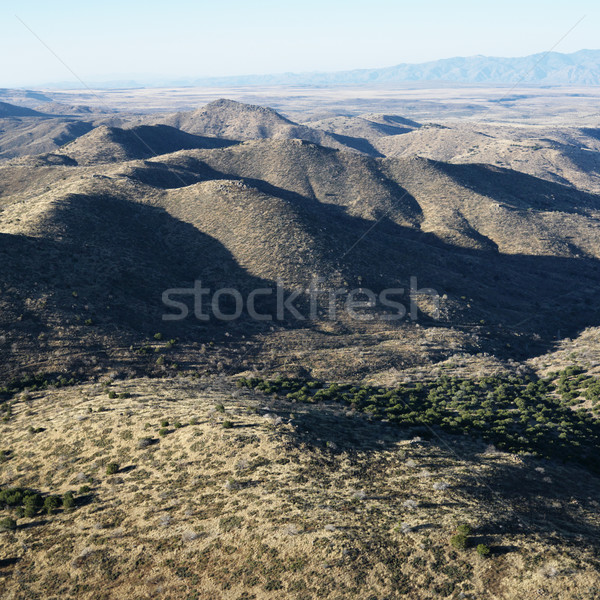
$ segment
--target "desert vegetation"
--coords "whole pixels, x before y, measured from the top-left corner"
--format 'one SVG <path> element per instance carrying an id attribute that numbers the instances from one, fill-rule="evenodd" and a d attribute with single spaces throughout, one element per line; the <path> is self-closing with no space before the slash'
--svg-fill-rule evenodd
<path id="1" fill-rule="evenodd" d="M 78 598 L 165 595 L 175 598 L 327 598 L 354 597 L 477 598 L 483 594 L 501 598 L 533 597 L 542 588 L 550 597 L 575 598 L 597 585 L 597 477 L 576 464 L 493 448 L 477 432 L 459 436 L 433 424 L 434 436 L 417 420 L 394 421 L 385 416 L 384 403 L 358 390 L 311 381 L 179 377 L 161 380 L 133 379 L 113 383 L 132 396 L 107 400 L 103 385 L 92 383 L 30 392 L 28 400 L 15 397 L 11 419 L 2 424 L 2 442 L 9 458 L 2 466 L 0 584 L 8 595 Z M 46 425 L 31 447 L 25 430 L 32 421 Z M 364 397 L 364 409 L 337 397 L 337 392 Z M 529 383 L 512 381 L 520 395 Z M 304 389 L 308 399 L 286 398 Z M 168 436 L 158 435 L 167 421 Z"/>
<path id="2" fill-rule="evenodd" d="M 314 381 L 292 380 L 281 377 L 270 380 L 255 378 L 239 378 L 236 385 L 283 396 L 288 400 L 305 403 L 338 402 L 349 408 L 403 426 L 418 427 L 421 436 L 431 438 L 439 430 L 458 435 L 466 435 L 479 438 L 504 451 L 578 462 L 597 472 L 600 468 L 596 451 L 600 443 L 600 425 L 597 412 L 599 379 L 584 375 L 579 367 L 570 367 L 561 372 L 552 374 L 545 378 L 501 377 L 486 377 L 478 380 L 443 377 L 434 381 L 389 389 Z"/>

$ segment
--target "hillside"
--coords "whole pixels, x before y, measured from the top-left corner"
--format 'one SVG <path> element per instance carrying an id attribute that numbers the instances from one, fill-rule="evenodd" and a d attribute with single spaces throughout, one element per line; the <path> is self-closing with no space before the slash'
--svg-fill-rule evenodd
<path id="1" fill-rule="evenodd" d="M 390 157 L 420 156 L 436 160 L 457 163 L 483 163 L 506 167 L 552 181 L 573 186 L 577 188 L 598 193 L 600 189 L 600 146 L 598 130 L 591 128 L 543 127 L 511 126 L 499 124 L 487 125 L 457 122 L 443 126 L 426 126 L 401 136 L 395 135 L 372 139 L 373 144 L 381 154 Z"/>
<path id="2" fill-rule="evenodd" d="M 242 103 L 226 99 L 219 99 L 197 110 L 169 115 L 146 117 L 143 122 L 151 124 L 160 123 L 169 125 L 193 134 L 211 136 L 234 140 L 247 140 L 267 138 L 278 139 L 301 139 L 325 146 L 339 149 L 356 150 L 367 153 L 376 153 L 366 140 L 336 133 L 328 133 L 295 123 L 289 120 L 270 108 Z"/>
<path id="3" fill-rule="evenodd" d="M 37 118 L 7 119 L 0 119 L 0 160 L 55 151 L 61 146 L 87 133 L 93 128 L 93 124 L 87 121 L 55 118 L 46 118 L 42 119 Z"/>
<path id="4" fill-rule="evenodd" d="M 26 107 L 14 105 L 9 103 L 4 102 L 0 102 L 0 118 L 17 117 L 28 117 L 43 116 L 43 114 L 35 110 Z"/>
<path id="5" fill-rule="evenodd" d="M 7 597 L 95 598 L 165 596 L 172 598 L 400 598 L 423 599 L 463 597 L 514 600 L 540 595 L 567 600 L 591 597 L 598 584 L 598 479 L 577 466 L 504 453 L 480 441 L 439 433 L 425 440 L 415 428 L 394 426 L 331 403 L 314 405 L 273 399 L 258 390 L 237 389 L 229 380 L 179 378 L 168 380 L 113 380 L 58 390 L 34 391 L 13 403 L 10 417 L 2 423 L 2 479 L 0 489 L 2 528 L 15 519 L 16 529 L 3 532 L 0 553 L 0 585 Z M 458 530 L 468 531 L 464 547 L 455 539 Z M 491 553 L 482 557 L 475 547 L 482 543 Z"/>
<path id="6" fill-rule="evenodd" d="M 68 108 L 68 93 L 59 114 L 0 118 L 0 597 L 9 599 L 336 600 L 589 600 L 600 591 L 600 305 L 600 137 L 597 125 L 563 126 L 471 122 L 422 123 L 387 112 L 298 111 L 298 124 L 272 109 L 221 99 L 189 112 L 97 112 Z"/>
<path id="7" fill-rule="evenodd" d="M 396 115 L 364 114 L 357 117 L 338 116 L 306 122 L 306 124 L 312 128 L 317 129 L 331 133 L 365 139 L 372 143 L 379 138 L 398 135 L 412 131 L 421 125 L 416 122 Z"/>
<path id="8" fill-rule="evenodd" d="M 175 128 L 164 125 L 146 126 L 139 126 L 127 129 L 102 125 L 69 143 L 62 145 L 58 153 L 69 156 L 79 164 L 86 165 L 105 162 L 118 162 L 151 157 L 184 149 L 221 147 L 229 145 L 227 141 L 190 134 Z"/>
<path id="9" fill-rule="evenodd" d="M 499 360 L 524 359 L 549 348 L 560 328 L 565 336 L 597 323 L 596 297 L 599 245 L 597 223 L 600 201 L 597 196 L 506 169 L 480 165 L 456 165 L 423 159 L 377 159 L 323 147 L 305 141 L 266 139 L 235 144 L 215 138 L 202 138 L 163 126 L 147 126 L 132 130 L 100 127 L 61 149 L 60 153 L 11 161 L 0 168 L 1 212 L 0 229 L 6 259 L 0 287 L 11 292 L 3 296 L 2 324 L 7 342 L 1 348 L 5 373 L 66 370 L 83 377 L 120 362 L 127 369 L 165 372 L 170 364 L 239 371 L 252 359 L 268 370 L 310 371 L 344 377 L 372 377 L 394 369 L 436 368 L 463 351 L 473 355 L 473 365 L 486 363 L 488 354 Z M 306 289 L 317 276 L 326 290 L 366 287 L 378 295 L 385 289 L 399 289 L 405 309 L 410 303 L 411 278 L 439 293 L 439 314 L 426 298 L 412 318 L 386 320 L 384 306 L 376 306 L 368 320 L 352 319 L 342 310 L 332 323 L 325 304 L 311 320 L 288 314 L 271 322 L 245 318 L 231 322 L 190 320 L 165 322 L 161 294 L 167 289 L 193 286 L 198 279 L 211 289 L 232 287 L 246 294 L 257 288 L 273 290 L 263 309 L 272 315 L 277 282 L 290 293 L 300 285 L 299 306 L 308 311 Z M 166 364 L 142 349 L 157 331 L 180 341 Z M 159 150 L 184 145 L 206 146 L 138 160 L 151 153 L 135 136 L 138 131 Z M 30 168 L 35 167 L 39 176 L 31 180 Z M 565 293 L 571 305 L 562 311 Z"/>

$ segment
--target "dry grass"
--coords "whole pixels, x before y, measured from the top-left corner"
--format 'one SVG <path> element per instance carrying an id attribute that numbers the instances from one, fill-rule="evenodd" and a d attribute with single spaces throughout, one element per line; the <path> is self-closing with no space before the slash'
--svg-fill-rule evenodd
<path id="1" fill-rule="evenodd" d="M 1 534 L 0 566 L 2 598 L 245 598 L 475 598 L 508 599 L 544 597 L 565 599 L 591 597 L 600 585 L 596 549 L 600 538 L 597 501 L 600 482 L 579 469 L 498 453 L 476 442 L 444 436 L 428 442 L 413 438 L 413 433 L 329 406 L 296 405 L 237 388 L 225 379 L 178 379 L 162 381 L 144 379 L 113 382 L 109 387 L 92 384 L 34 394 L 14 405 L 12 418 L 2 426 L 2 449 L 13 451 L 0 466 L 0 486 L 27 486 L 48 494 L 75 491 L 78 504 L 72 512 L 18 519 L 17 532 Z M 493 549 L 490 558 L 480 558 L 473 547 L 459 553 L 448 544 L 458 524 L 471 524 L 474 543 L 484 542 Z M 109 477 L 105 465 L 117 461 L 121 471 Z M 107 391 L 128 392 L 131 398 L 109 399 Z M 45 430 L 29 434 L 29 425 Z M 91 491 L 76 493 L 85 484 Z"/>

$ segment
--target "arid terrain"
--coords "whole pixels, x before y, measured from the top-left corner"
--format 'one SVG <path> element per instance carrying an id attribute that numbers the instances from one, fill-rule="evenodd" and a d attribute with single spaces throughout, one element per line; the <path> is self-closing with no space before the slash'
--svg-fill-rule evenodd
<path id="1" fill-rule="evenodd" d="M 459 86 L 451 84 L 358 87 L 188 88 L 111 90 L 0 90 L 0 597 L 5 598 L 341 599 L 460 598 L 580 600 L 599 596 L 600 382 L 600 129 L 597 88 Z"/>

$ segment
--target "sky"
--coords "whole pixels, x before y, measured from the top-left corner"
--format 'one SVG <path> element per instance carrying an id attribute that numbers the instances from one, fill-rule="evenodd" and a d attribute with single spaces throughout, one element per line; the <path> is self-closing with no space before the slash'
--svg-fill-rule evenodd
<path id="1" fill-rule="evenodd" d="M 269 0 L 189 1 L 182 0 L 154 1 L 105 0 L 100 2 L 0 0 L 0 87 L 33 87 L 56 82 L 97 82 L 132 79 L 145 82 L 162 79 L 374 68 L 460 56 L 522 56 L 552 49 L 563 53 L 600 48 L 600 5 L 599 1 L 505 0 L 501 2 L 432 0 L 423 2 L 383 0 L 355 1 L 304 0 L 295 2 Z M 569 29 L 586 16 L 569 34 Z"/>

